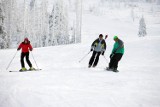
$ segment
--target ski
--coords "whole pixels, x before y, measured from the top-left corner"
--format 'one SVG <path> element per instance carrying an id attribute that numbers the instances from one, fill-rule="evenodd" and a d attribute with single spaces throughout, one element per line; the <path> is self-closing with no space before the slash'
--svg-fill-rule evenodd
<path id="1" fill-rule="evenodd" d="M 12 71 L 12 70 L 8 72 L 23 72 L 34 71 L 32 72 L 37 71 L 43 70 L 41 69 L 33 69 L 35 70 L 31 70 L 19 71 Z"/>

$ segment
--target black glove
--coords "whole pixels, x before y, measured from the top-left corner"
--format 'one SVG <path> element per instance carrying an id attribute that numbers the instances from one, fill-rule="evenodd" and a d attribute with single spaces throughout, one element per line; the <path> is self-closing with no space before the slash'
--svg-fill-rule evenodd
<path id="1" fill-rule="evenodd" d="M 92 51 L 93 51 L 93 49 L 89 50 Z"/>
<path id="2" fill-rule="evenodd" d="M 110 54 L 110 58 L 112 58 L 114 55 L 115 54 Z"/>
<path id="3" fill-rule="evenodd" d="M 103 55 L 104 55 L 104 51 L 100 53 L 102 54 Z"/>
<path id="4" fill-rule="evenodd" d="M 113 52 L 110 56 L 111 59 L 115 54 L 115 52 Z"/>
<path id="5" fill-rule="evenodd" d="M 17 48 L 17 51 L 21 50 L 19 49 L 21 48 Z"/>

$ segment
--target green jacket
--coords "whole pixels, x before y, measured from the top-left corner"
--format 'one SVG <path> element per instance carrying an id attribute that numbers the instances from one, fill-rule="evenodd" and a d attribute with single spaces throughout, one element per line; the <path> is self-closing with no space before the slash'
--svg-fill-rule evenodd
<path id="1" fill-rule="evenodd" d="M 119 53 L 124 54 L 124 44 L 122 40 L 118 39 L 118 41 L 114 43 L 114 46 L 112 50 L 112 54 L 115 53 Z"/>

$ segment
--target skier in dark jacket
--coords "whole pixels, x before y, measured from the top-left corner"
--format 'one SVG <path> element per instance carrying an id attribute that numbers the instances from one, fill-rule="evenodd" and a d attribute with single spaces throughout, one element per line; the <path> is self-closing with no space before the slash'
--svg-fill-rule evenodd
<path id="1" fill-rule="evenodd" d="M 124 44 L 122 40 L 120 40 L 117 36 L 113 36 L 115 37 L 113 38 L 115 42 L 114 45 L 113 50 L 112 48 L 112 52 L 110 56 L 110 60 L 109 67 L 107 67 L 107 70 L 112 70 L 110 71 L 118 72 L 117 67 L 118 69 L 118 63 L 121 59 L 124 53 Z"/>
<path id="2" fill-rule="evenodd" d="M 90 68 L 93 64 L 93 67 L 96 67 L 98 63 L 100 54 L 104 55 L 104 53 L 106 49 L 106 43 L 104 39 L 103 40 L 103 36 L 104 35 L 100 34 L 98 39 L 97 39 L 92 43 L 91 47 L 91 51 L 93 51 L 92 57 L 90 59 L 88 67 Z"/>
<path id="3" fill-rule="evenodd" d="M 24 61 L 24 57 L 26 57 L 26 61 L 30 68 L 29 70 L 34 70 L 34 68 L 33 68 L 31 63 L 29 59 L 29 51 L 32 51 L 33 49 L 31 45 L 29 40 L 27 39 L 29 38 L 25 38 L 24 41 L 25 42 L 22 42 L 19 46 L 17 50 L 20 51 L 18 50 L 22 49 L 21 58 L 20 62 L 21 60 L 21 67 L 23 68 L 19 70 L 22 71 L 26 71 L 27 69 L 25 67 Z"/>

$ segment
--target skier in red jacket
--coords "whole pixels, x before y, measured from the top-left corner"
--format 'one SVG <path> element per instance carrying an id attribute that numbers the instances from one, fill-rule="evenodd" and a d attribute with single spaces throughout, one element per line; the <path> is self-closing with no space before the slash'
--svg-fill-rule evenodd
<path id="1" fill-rule="evenodd" d="M 26 61 L 30 68 L 29 70 L 34 70 L 34 68 L 33 68 L 31 63 L 29 59 L 29 51 L 32 51 L 33 49 L 31 45 L 29 40 L 27 39 L 29 38 L 25 38 L 24 41 L 25 42 L 22 42 L 19 46 L 17 50 L 20 51 L 18 50 L 22 49 L 21 58 L 20 62 L 21 60 L 21 67 L 23 68 L 19 70 L 22 71 L 26 71 L 27 69 L 25 67 L 24 61 L 24 57 L 26 57 Z"/>

